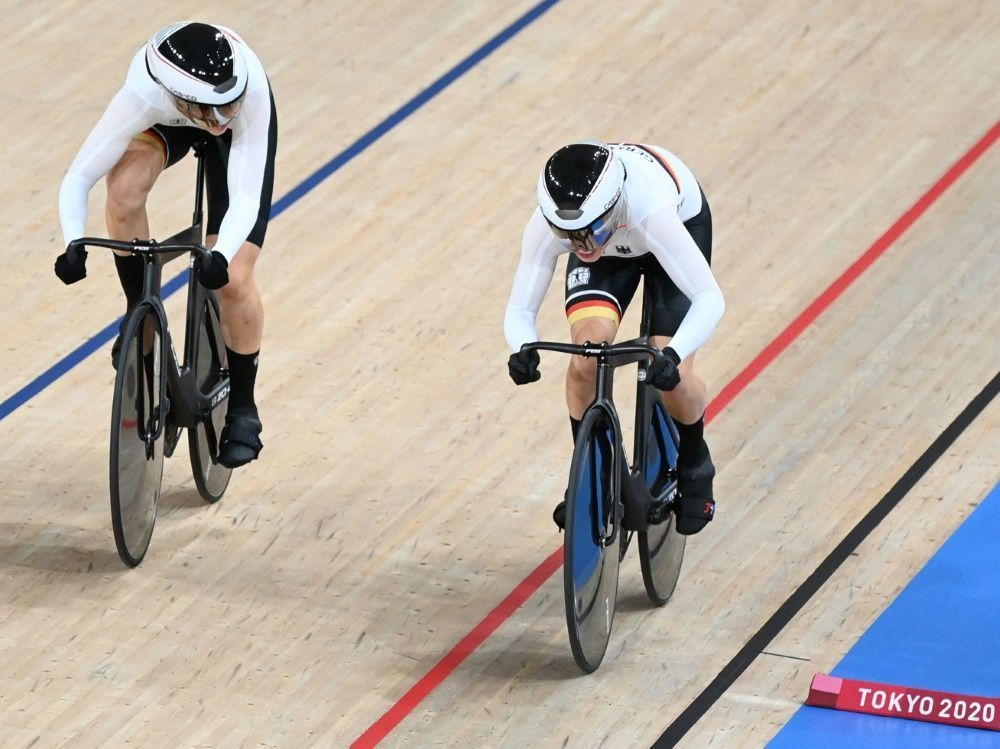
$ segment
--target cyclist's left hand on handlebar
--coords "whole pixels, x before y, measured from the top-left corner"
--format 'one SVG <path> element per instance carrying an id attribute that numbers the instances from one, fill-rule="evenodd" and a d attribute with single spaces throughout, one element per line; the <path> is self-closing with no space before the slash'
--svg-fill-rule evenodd
<path id="1" fill-rule="evenodd" d="M 200 283 L 207 289 L 216 290 L 224 286 L 229 282 L 228 267 L 228 261 L 222 253 L 214 250 L 206 257 L 199 257 L 195 265 L 195 272 Z"/>
<path id="2" fill-rule="evenodd" d="M 529 350 L 516 352 L 510 355 L 508 362 L 509 375 L 516 385 L 527 384 L 539 380 L 541 376 L 539 370 L 540 357 L 537 350 L 529 349 Z"/>
<path id="3" fill-rule="evenodd" d="M 663 350 L 663 359 L 654 359 L 647 368 L 647 381 L 659 390 L 669 391 L 674 389 L 680 382 L 680 374 L 678 368 L 680 357 L 672 348 L 668 347 Z"/>
<path id="4" fill-rule="evenodd" d="M 84 279 L 86 275 L 86 266 L 87 250 L 82 247 L 67 247 L 66 251 L 57 257 L 54 266 L 55 275 L 64 283 L 68 285 Z"/>

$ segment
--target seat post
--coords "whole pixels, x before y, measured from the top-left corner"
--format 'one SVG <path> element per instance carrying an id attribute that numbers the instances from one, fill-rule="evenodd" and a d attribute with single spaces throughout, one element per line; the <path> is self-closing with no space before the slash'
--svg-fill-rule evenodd
<path id="1" fill-rule="evenodd" d="M 204 177 L 205 167 L 204 163 L 205 151 L 207 145 L 204 141 L 200 141 L 194 144 L 193 149 L 194 155 L 197 161 L 196 176 L 195 199 L 195 203 L 192 221 L 192 225 L 198 229 L 198 241 L 202 241 L 204 237 L 202 229 L 203 223 L 203 203 Z"/>

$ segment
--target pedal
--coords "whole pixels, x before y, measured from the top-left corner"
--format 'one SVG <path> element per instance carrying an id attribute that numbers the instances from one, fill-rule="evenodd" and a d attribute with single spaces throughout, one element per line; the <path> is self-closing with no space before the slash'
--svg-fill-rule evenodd
<path id="1" fill-rule="evenodd" d="M 647 523 L 650 525 L 657 525 L 667 520 L 673 511 L 678 495 L 677 488 L 675 483 L 670 491 L 649 506 L 647 513 Z"/>

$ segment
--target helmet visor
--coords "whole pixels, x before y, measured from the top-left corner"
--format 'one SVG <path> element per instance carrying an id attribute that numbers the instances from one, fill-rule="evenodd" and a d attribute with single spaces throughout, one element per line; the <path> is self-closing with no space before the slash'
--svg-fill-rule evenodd
<path id="1" fill-rule="evenodd" d="M 592 238 L 599 247 L 605 245 L 614 233 L 616 227 L 615 215 L 616 209 L 620 201 L 617 202 L 587 226 L 579 229 L 569 230 L 561 228 L 546 218 L 553 233 L 559 238 L 580 242 L 584 242 Z"/>
<path id="2" fill-rule="evenodd" d="M 243 94 L 235 100 L 223 105 L 208 105 L 190 101 L 171 94 L 174 104 L 180 113 L 191 119 L 209 126 L 223 126 L 239 115 L 242 109 L 245 97 Z"/>

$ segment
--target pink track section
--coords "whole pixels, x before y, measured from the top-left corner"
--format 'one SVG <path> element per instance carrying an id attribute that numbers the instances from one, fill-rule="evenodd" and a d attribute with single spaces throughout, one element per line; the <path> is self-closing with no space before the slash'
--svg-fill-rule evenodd
<path id="1" fill-rule="evenodd" d="M 992 146 L 1000 135 L 1000 121 L 997 121 L 983 137 L 957 161 L 842 274 L 835 280 L 783 330 L 738 374 L 730 381 L 708 405 L 705 420 L 709 422 L 724 409 L 856 280 L 910 228 L 942 194 Z M 562 566 L 562 547 L 553 552 L 516 586 L 514 590 L 351 745 L 352 749 L 374 747 L 408 715 L 537 590 Z"/>

